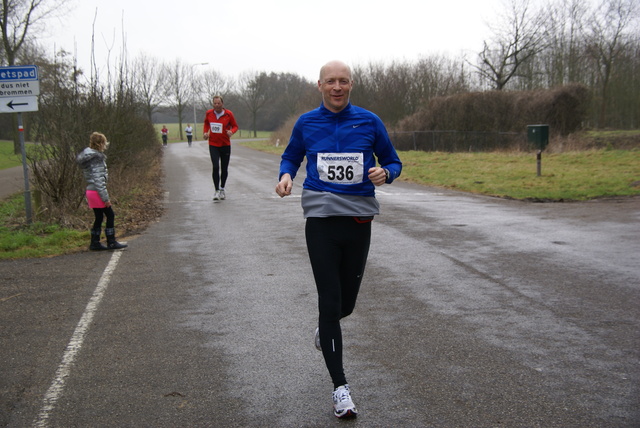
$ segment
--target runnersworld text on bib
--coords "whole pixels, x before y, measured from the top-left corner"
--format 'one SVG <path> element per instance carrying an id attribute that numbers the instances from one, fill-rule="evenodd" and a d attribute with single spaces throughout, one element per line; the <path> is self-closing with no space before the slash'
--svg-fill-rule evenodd
<path id="1" fill-rule="evenodd" d="M 317 158 L 317 169 L 320 179 L 325 182 L 341 184 L 354 184 L 363 182 L 364 172 L 364 157 L 363 153 L 318 153 Z"/>

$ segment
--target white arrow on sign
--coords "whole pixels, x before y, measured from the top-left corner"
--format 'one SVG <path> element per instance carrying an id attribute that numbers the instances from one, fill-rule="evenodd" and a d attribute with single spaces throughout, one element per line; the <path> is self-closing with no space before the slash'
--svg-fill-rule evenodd
<path id="1" fill-rule="evenodd" d="M 31 97 L 18 97 L 11 99 L 7 98 L 3 99 L 0 103 L 0 113 L 8 113 L 25 112 L 38 111 L 38 105 L 36 95 Z"/>

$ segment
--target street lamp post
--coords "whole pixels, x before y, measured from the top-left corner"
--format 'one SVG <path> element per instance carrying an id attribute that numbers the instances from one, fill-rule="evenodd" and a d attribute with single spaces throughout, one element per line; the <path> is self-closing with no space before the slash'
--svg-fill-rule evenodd
<path id="1" fill-rule="evenodd" d="M 197 124 L 196 111 L 195 96 L 196 95 L 192 94 L 193 114 L 193 123 L 194 121 L 193 130 L 194 138 L 197 138 Z M 192 64 L 191 66 L 193 71 L 193 67 L 201 65 L 208 65 L 208 63 L 196 63 L 198 64 Z"/>

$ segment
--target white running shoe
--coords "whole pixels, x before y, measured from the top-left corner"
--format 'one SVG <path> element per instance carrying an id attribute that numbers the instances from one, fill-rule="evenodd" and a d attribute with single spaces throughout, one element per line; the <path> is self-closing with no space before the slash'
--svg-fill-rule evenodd
<path id="1" fill-rule="evenodd" d="M 224 200 L 226 198 L 225 191 L 224 189 L 220 189 L 219 194 L 219 198 L 220 200 Z"/>
<path id="2" fill-rule="evenodd" d="M 220 200 L 220 191 L 218 190 L 216 190 L 214 194 L 213 200 L 216 201 L 216 200 Z"/>
<path id="3" fill-rule="evenodd" d="M 319 327 L 317 327 L 315 331 L 315 337 L 314 342 L 315 346 L 318 351 L 322 351 L 320 340 L 319 331 Z"/>
<path id="4" fill-rule="evenodd" d="M 349 385 L 345 384 L 340 386 L 333 391 L 333 399 L 334 415 L 339 418 L 343 418 L 356 417 L 358 413 L 356 408 L 351 398 Z"/>

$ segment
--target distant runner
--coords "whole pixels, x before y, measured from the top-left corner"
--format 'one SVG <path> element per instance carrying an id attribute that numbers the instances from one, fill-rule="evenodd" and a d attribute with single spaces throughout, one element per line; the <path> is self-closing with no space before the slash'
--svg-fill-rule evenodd
<path id="1" fill-rule="evenodd" d="M 230 160 L 231 148 L 231 144 L 230 137 L 239 129 L 233 114 L 230 110 L 223 108 L 224 102 L 222 96 L 216 95 L 213 99 L 213 109 L 207 110 L 204 121 L 203 134 L 204 139 L 208 140 L 210 155 L 213 167 L 212 176 L 215 189 L 213 200 L 224 200 L 226 197 L 225 190 L 225 186 L 228 176 L 228 168 Z"/>

